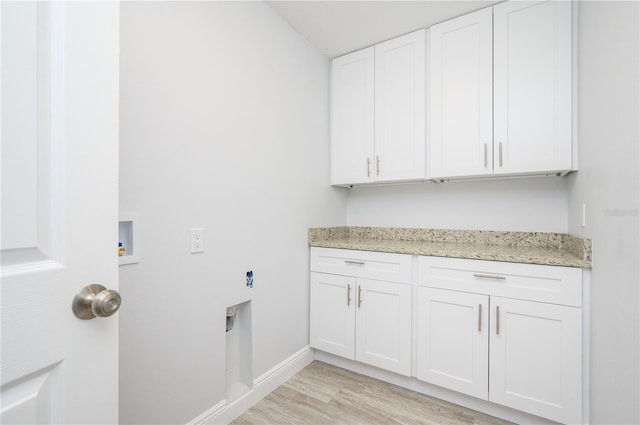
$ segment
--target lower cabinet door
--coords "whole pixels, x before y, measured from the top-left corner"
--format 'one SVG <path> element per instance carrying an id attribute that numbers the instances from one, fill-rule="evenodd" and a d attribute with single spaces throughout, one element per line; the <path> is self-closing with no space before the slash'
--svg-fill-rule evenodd
<path id="1" fill-rule="evenodd" d="M 581 423 L 582 366 L 581 357 L 582 331 L 581 309 L 572 307 L 495 297 L 491 297 L 491 330 L 490 383 L 489 400 L 516 409 L 563 423 Z"/>
<path id="2" fill-rule="evenodd" d="M 489 296 L 483 295 L 423 287 L 418 289 L 417 358 L 417 378 L 424 381 L 476 397 L 488 400 L 488 339 L 489 323 L 488 316 Z"/>
<path id="3" fill-rule="evenodd" d="M 411 373 L 411 285 L 364 279 L 357 279 L 357 286 L 354 298 L 357 311 L 356 316 L 356 360 L 409 377 Z"/>
<path id="4" fill-rule="evenodd" d="M 355 278 L 329 274 L 312 272 L 310 276 L 310 346 L 320 350 L 354 360 L 355 322 L 355 299 L 353 298 L 355 290 Z"/>

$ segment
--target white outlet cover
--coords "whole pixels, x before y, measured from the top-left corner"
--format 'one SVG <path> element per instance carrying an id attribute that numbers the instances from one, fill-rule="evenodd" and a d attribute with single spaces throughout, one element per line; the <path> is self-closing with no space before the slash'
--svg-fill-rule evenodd
<path id="1" fill-rule="evenodd" d="M 194 228 L 189 232 L 191 232 L 190 245 L 190 253 L 197 253 L 204 252 L 205 250 L 204 232 L 204 228 Z"/>

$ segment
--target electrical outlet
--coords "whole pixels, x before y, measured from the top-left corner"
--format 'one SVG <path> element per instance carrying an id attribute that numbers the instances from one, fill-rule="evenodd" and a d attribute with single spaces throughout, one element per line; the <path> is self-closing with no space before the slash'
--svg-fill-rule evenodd
<path id="1" fill-rule="evenodd" d="M 191 236 L 190 253 L 197 253 L 205 251 L 204 238 L 204 228 L 195 228 L 191 230 Z"/>

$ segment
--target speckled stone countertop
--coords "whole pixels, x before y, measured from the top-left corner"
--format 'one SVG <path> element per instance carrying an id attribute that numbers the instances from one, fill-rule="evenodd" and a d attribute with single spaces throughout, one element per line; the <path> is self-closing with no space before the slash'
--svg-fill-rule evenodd
<path id="1" fill-rule="evenodd" d="M 406 228 L 358 227 L 331 227 L 327 228 L 309 228 L 308 239 L 309 246 L 421 255 L 535 264 L 590 268 L 592 251 L 591 239 L 559 233 L 486 231 L 452 230 Z"/>

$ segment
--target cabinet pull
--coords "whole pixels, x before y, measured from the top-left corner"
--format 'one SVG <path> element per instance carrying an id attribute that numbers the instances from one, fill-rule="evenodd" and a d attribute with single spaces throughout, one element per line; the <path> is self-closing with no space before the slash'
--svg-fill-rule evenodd
<path id="1" fill-rule="evenodd" d="M 488 147 L 486 142 L 484 145 L 484 167 L 487 168 L 488 164 L 487 154 L 488 152 Z"/>
<path id="2" fill-rule="evenodd" d="M 347 304 L 348 308 L 350 306 L 351 298 L 350 293 L 351 289 L 351 285 L 349 283 L 347 286 Z"/>
<path id="3" fill-rule="evenodd" d="M 482 304 L 479 304 L 478 309 L 478 332 L 482 332 Z"/>
<path id="4" fill-rule="evenodd" d="M 360 261 L 348 260 L 344 260 L 345 264 L 361 265 L 365 265 L 365 262 Z"/>
<path id="5" fill-rule="evenodd" d="M 481 279 L 490 279 L 501 280 L 505 280 L 506 278 L 505 276 L 495 275 L 477 274 L 473 274 L 473 277 Z"/>
<path id="6" fill-rule="evenodd" d="M 367 157 L 367 177 L 370 177 L 371 173 L 371 161 L 369 157 Z"/>
<path id="7" fill-rule="evenodd" d="M 379 156 L 376 156 L 376 175 L 379 176 L 380 172 L 380 160 Z"/>
<path id="8" fill-rule="evenodd" d="M 496 306 L 496 335 L 499 335 L 500 333 L 500 321 L 499 323 L 500 317 L 500 310 L 499 306 Z"/>
<path id="9" fill-rule="evenodd" d="M 359 308 L 360 308 L 362 300 L 361 297 L 361 292 L 362 290 L 360 285 L 358 285 L 357 305 L 358 307 Z"/>
<path id="10" fill-rule="evenodd" d="M 502 167 L 503 165 L 503 145 L 501 141 L 499 144 L 499 166 Z"/>

